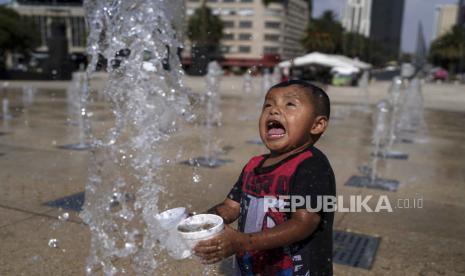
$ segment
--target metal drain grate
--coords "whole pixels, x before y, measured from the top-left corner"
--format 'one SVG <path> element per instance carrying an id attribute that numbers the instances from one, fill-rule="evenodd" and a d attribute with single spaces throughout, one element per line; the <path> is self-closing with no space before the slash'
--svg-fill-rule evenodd
<path id="1" fill-rule="evenodd" d="M 71 210 L 73 211 L 80 212 L 84 203 L 85 199 L 85 195 L 84 192 L 80 192 L 69 196 L 51 201 L 45 203 L 45 205 L 53 207 L 60 208 L 67 210 Z"/>
<path id="2" fill-rule="evenodd" d="M 379 244 L 381 238 L 367 235 L 335 230 L 333 233 L 333 244 L 334 248 L 333 255 L 333 262 L 344 265 L 367 269 L 371 269 Z"/>
<path id="3" fill-rule="evenodd" d="M 370 188 L 384 190 L 393 192 L 397 191 L 399 184 L 400 183 L 396 180 L 386 179 L 380 178 L 376 178 L 373 182 L 370 177 L 364 176 L 353 176 L 344 184 L 348 186 L 349 186 Z"/>

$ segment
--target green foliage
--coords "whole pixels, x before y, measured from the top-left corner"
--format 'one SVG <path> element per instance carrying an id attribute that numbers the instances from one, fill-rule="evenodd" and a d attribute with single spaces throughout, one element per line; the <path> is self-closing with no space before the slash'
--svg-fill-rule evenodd
<path id="1" fill-rule="evenodd" d="M 188 20 L 187 35 L 190 40 L 195 44 L 204 45 L 219 45 L 221 39 L 223 35 L 223 23 L 219 17 L 212 14 L 211 9 L 205 5 L 202 5 L 194 11 L 194 13 Z"/>
<path id="2" fill-rule="evenodd" d="M 461 65 L 463 70 L 463 66 L 465 51 L 465 31 L 462 27 L 458 26 L 454 26 L 451 31 L 438 38 L 432 42 L 430 50 L 430 61 L 435 65 L 441 66 L 449 69 L 455 72 Z"/>
<path id="3" fill-rule="evenodd" d="M 29 20 L 20 17 L 20 15 L 13 10 L 5 7 L 0 6 L 0 52 L 9 51 L 16 51 L 23 52 L 32 49 L 36 46 L 38 42 L 38 38 L 35 32 L 31 31 L 33 29 L 31 24 Z"/>
<path id="4" fill-rule="evenodd" d="M 330 54 L 340 54 L 354 58 L 356 57 L 364 61 L 370 62 L 375 65 L 379 65 L 383 64 L 394 57 L 389 55 L 388 50 L 382 45 L 358 33 L 346 32 L 344 31 L 342 25 L 335 18 L 335 14 L 331 11 L 325 11 L 320 17 L 312 20 L 311 21 L 308 26 L 301 42 L 307 52 L 313 52 L 315 51 Z"/>
<path id="5" fill-rule="evenodd" d="M 325 11 L 321 17 L 313 20 L 309 23 L 304 36 L 301 42 L 304 47 L 308 52 L 312 52 L 316 51 L 330 54 L 341 53 L 342 49 L 342 40 L 343 28 L 341 24 L 335 20 L 335 14 L 331 11 Z"/>
<path id="6" fill-rule="evenodd" d="M 279 2 L 277 3 L 282 2 L 284 1 L 282 0 L 262 0 L 262 3 L 266 6 L 267 6 L 272 3 L 275 2 Z"/>

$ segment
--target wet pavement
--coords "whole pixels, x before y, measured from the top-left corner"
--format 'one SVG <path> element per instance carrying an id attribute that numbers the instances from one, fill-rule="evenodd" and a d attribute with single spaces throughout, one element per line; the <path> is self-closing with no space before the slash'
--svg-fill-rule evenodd
<path id="1" fill-rule="evenodd" d="M 328 130 L 316 145 L 329 157 L 336 175 L 338 194 L 347 197 L 351 195 L 372 195 L 375 199 L 385 194 L 394 205 L 393 213 L 336 213 L 334 229 L 381 238 L 371 269 L 357 268 L 339 264 L 334 265 L 336 275 L 465 275 L 465 144 L 465 86 L 449 84 L 424 84 L 424 91 L 426 127 L 415 132 L 412 143 L 396 143 L 393 149 L 409 154 L 408 160 L 387 159 L 379 162 L 379 176 L 400 181 L 396 192 L 354 187 L 343 185 L 352 175 L 359 175 L 359 166 L 370 164 L 372 119 L 363 106 L 362 93 L 356 88 L 328 87 L 328 92 L 332 100 L 332 119 Z M 88 227 L 83 224 L 75 211 L 61 210 L 44 204 L 83 191 L 86 183 L 89 152 L 58 149 L 60 145 L 78 143 L 77 126 L 69 120 L 66 98 L 67 82 L 10 82 L 7 92 L 13 119 L 0 121 L 0 275 L 83 275 L 86 258 L 89 252 L 90 236 Z M 241 92 L 242 78 L 225 76 L 221 85 L 221 108 L 224 123 L 219 127 L 214 127 L 213 133 L 219 140 L 220 158 L 233 161 L 214 169 L 176 164 L 161 169 L 166 178 L 166 191 L 160 200 L 160 210 L 184 205 L 195 211 L 201 211 L 222 200 L 236 180 L 243 166 L 251 156 L 267 152 L 262 145 L 245 142 L 258 138 L 256 117 L 259 98 L 260 79 L 254 79 L 255 94 L 244 100 Z M 184 124 L 181 131 L 170 143 L 167 152 L 174 155 L 181 147 L 182 153 L 178 162 L 202 155 L 201 136 L 204 124 Z M 158 275 L 201 275 L 202 267 L 194 260 L 176 261 L 167 259 L 157 271 Z M 91 106 L 94 133 L 98 135 L 110 126 L 112 118 L 106 105 L 97 99 Z M 371 108 L 376 101 L 387 96 L 389 82 L 376 82 L 369 87 Z M 39 89 L 33 104 L 27 108 L 22 102 L 22 88 L 26 84 Z M 186 82 L 197 95 L 203 93 L 204 83 L 202 78 L 187 78 Z M 219 268 L 219 274 L 228 274 L 231 270 L 231 262 L 224 262 Z M 115 260 L 116 264 L 127 269 L 131 276 L 130 263 L 126 260 Z M 103 81 L 97 78 L 93 87 L 101 88 Z M 51 239 L 57 239 L 57 247 L 48 246 Z M 67 212 L 70 217 L 66 221 L 58 218 Z M 369 204 L 374 209 L 377 202 L 371 200 Z M 198 174 L 200 182 L 192 180 Z"/>

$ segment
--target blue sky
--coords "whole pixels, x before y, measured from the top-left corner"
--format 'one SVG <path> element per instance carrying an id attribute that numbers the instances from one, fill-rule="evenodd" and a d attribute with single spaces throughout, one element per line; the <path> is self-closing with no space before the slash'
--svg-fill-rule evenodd
<path id="1" fill-rule="evenodd" d="M 405 0 L 404 17 L 402 35 L 402 50 L 408 52 L 414 52 L 416 42 L 418 23 L 422 22 L 425 38 L 428 44 L 432 36 L 434 16 L 434 10 L 436 5 L 445 4 L 454 4 L 458 3 L 458 0 Z M 338 14 L 340 19 L 346 0 L 313 0 L 314 6 L 313 16 L 318 16 L 324 11 L 329 9 Z"/>

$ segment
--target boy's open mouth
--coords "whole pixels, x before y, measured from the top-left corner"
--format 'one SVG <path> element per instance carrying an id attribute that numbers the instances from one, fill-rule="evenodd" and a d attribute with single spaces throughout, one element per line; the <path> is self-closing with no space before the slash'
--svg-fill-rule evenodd
<path id="1" fill-rule="evenodd" d="M 271 120 L 267 122 L 267 137 L 270 139 L 277 139 L 282 137 L 286 134 L 286 130 L 285 128 L 279 121 L 275 120 Z"/>

